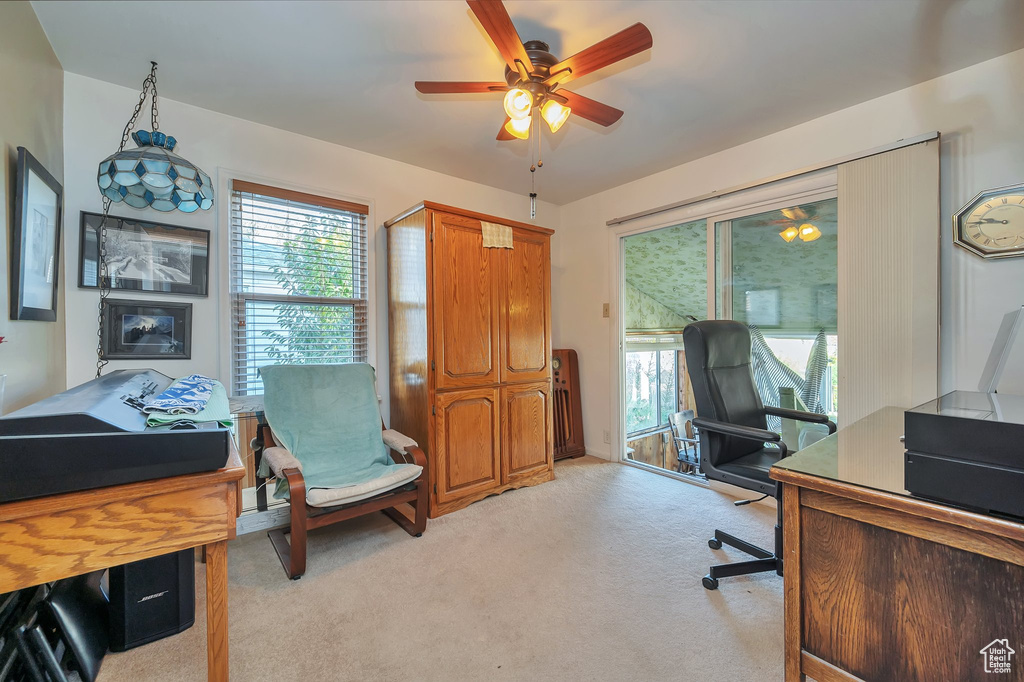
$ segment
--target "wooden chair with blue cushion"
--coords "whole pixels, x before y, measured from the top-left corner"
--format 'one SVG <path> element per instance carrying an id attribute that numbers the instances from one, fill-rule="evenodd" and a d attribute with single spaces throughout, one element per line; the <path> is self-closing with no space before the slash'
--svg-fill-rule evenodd
<path id="1" fill-rule="evenodd" d="M 261 476 L 272 472 L 277 478 L 275 497 L 291 500 L 290 527 L 272 530 L 268 534 L 288 576 L 294 581 L 306 571 L 306 531 L 380 510 L 416 538 L 425 530 L 427 514 L 427 459 L 421 448 L 411 439 L 395 431 L 383 429 L 378 403 L 374 369 L 365 363 L 341 365 L 280 365 L 261 368 L 266 421 Z"/>

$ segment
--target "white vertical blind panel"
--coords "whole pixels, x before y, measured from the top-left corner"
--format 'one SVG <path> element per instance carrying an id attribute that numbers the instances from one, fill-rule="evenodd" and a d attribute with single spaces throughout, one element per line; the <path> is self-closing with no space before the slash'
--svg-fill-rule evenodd
<path id="1" fill-rule="evenodd" d="M 939 142 L 935 140 L 843 164 L 838 167 L 838 319 L 839 411 L 840 426 L 849 424 L 885 406 L 912 407 L 935 397 L 938 389 L 939 335 L 939 247 L 942 233 L 939 212 Z"/>

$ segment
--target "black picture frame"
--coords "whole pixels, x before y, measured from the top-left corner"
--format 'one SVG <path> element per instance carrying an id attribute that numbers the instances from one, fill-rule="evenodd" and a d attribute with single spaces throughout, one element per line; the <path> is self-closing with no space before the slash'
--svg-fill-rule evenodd
<path id="1" fill-rule="evenodd" d="M 209 282 L 210 231 L 197 228 L 184 227 L 118 216 L 108 215 L 106 224 L 107 238 L 107 264 L 112 290 L 119 290 L 197 296 L 209 296 Z M 87 289 L 97 287 L 99 256 L 99 233 L 103 218 L 101 214 L 82 211 L 80 218 L 79 264 L 78 287 Z M 123 273 L 140 275 L 133 278 Z"/>
<path id="2" fill-rule="evenodd" d="M 169 303 L 157 301 L 113 299 L 104 299 L 102 314 L 102 359 L 136 359 L 140 360 L 191 359 L 192 303 Z"/>
<path id="3" fill-rule="evenodd" d="M 14 209 L 10 257 L 10 319 L 54 322 L 57 318 L 63 190 L 61 184 L 23 147 L 18 147 Z"/>

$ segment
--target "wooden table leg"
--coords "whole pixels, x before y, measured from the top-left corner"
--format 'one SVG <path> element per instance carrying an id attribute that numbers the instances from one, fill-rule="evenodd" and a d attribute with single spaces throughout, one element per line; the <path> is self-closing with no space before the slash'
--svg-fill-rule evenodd
<path id="1" fill-rule="evenodd" d="M 228 614 L 227 541 L 220 541 L 206 545 L 207 640 L 208 654 L 208 679 L 212 682 L 226 682 L 228 678 Z"/>
<path id="2" fill-rule="evenodd" d="M 784 610 L 784 646 L 785 682 L 802 682 L 806 679 L 801 667 L 802 635 L 801 588 L 800 519 L 800 488 L 793 485 L 782 485 L 783 528 Z"/>

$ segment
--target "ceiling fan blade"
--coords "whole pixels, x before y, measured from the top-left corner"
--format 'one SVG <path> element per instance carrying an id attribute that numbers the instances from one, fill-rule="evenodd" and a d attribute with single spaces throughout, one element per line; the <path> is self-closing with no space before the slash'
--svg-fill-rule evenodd
<path id="1" fill-rule="evenodd" d="M 513 135 L 506 130 L 505 126 L 511 119 L 506 118 L 506 121 L 502 125 L 501 129 L 500 129 L 496 139 L 500 141 L 504 141 L 516 139 Z"/>
<path id="2" fill-rule="evenodd" d="M 638 23 L 550 67 L 550 73 L 555 74 L 568 68 L 572 71 L 570 77 L 560 79 L 563 83 L 580 77 L 651 48 L 653 44 L 653 38 L 647 27 L 643 23 Z"/>
<path id="3" fill-rule="evenodd" d="M 483 93 L 502 92 L 508 90 L 507 84 L 502 82 L 456 82 L 434 81 L 416 81 L 415 86 L 416 90 L 425 94 Z"/>
<path id="4" fill-rule="evenodd" d="M 468 5 L 473 12 L 507 64 L 513 71 L 517 71 L 516 60 L 520 60 L 527 70 L 532 71 L 533 65 L 513 24 L 501 0 L 467 0 Z"/>
<path id="5" fill-rule="evenodd" d="M 610 126 L 619 120 L 624 112 L 615 108 L 567 90 L 560 90 L 556 93 L 565 98 L 573 114 L 604 126 Z"/>

